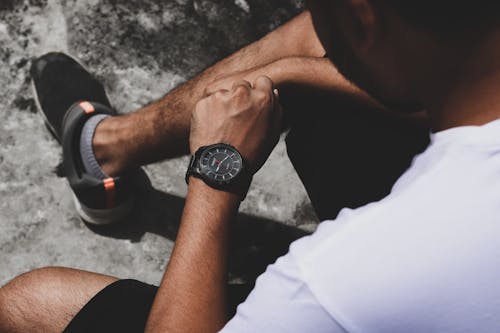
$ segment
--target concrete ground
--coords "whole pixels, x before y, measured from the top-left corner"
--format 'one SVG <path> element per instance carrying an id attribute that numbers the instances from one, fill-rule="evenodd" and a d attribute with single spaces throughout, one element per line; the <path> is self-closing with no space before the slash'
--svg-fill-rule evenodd
<path id="1" fill-rule="evenodd" d="M 84 269 L 117 276 L 123 278 L 132 277 L 151 283 L 159 282 L 171 252 L 186 190 L 183 178 L 188 158 L 166 161 L 145 168 L 153 186 L 139 190 L 138 208 L 128 222 L 110 229 L 98 229 L 87 226 L 76 216 L 66 179 L 58 177 L 57 168 L 60 163 L 60 148 L 45 128 L 36 110 L 29 84 L 28 71 L 31 59 L 48 51 L 65 51 L 79 58 L 104 82 L 115 108 L 121 112 L 130 112 L 161 96 L 217 60 L 263 35 L 299 12 L 303 5 L 303 0 L 166 0 L 162 1 L 144 0 L 124 1 L 104 0 L 1 0 L 0 8 L 0 286 L 20 273 L 39 267 L 56 265 Z M 231 272 L 234 280 L 244 280 L 255 277 L 274 256 L 286 251 L 288 242 L 315 228 L 317 221 L 306 194 L 286 155 L 285 146 L 281 142 L 264 168 L 260 171 L 242 208 L 231 252 Z"/>

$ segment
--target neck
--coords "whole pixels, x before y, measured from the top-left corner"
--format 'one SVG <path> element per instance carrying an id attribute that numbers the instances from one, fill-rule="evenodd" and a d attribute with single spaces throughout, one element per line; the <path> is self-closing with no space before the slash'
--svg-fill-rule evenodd
<path id="1" fill-rule="evenodd" d="M 461 62 L 455 75 L 448 76 L 439 83 L 440 87 L 434 87 L 426 103 L 432 130 L 435 132 L 458 126 L 482 125 L 500 118 L 500 33 L 495 33 L 479 46 L 474 48 L 474 52 L 464 57 L 466 60 Z"/>

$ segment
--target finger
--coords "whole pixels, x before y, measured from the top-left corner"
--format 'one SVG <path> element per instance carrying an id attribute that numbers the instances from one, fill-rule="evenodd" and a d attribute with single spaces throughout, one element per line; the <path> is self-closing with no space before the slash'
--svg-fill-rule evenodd
<path id="1" fill-rule="evenodd" d="M 207 97 L 214 94 L 216 92 L 220 90 L 224 90 L 228 91 L 228 83 L 222 80 L 218 80 L 220 81 L 215 81 L 210 84 L 206 86 L 203 92 L 203 97 Z"/>
<path id="2" fill-rule="evenodd" d="M 233 91 L 240 86 L 247 87 L 245 88 L 252 89 L 252 87 L 251 83 L 245 80 L 238 80 L 233 83 L 232 88 Z"/>
<path id="3" fill-rule="evenodd" d="M 203 90 L 202 97 L 203 98 L 205 98 L 209 96 L 213 93 L 213 91 L 210 86 L 209 88 L 208 86 Z"/>
<path id="4" fill-rule="evenodd" d="M 272 81 L 269 77 L 265 76 L 260 76 L 255 80 L 254 84 L 254 88 L 258 90 L 263 90 L 261 91 L 269 92 L 273 90 L 273 85 L 274 85 Z"/>
<path id="5" fill-rule="evenodd" d="M 210 95 L 222 94 L 220 95 L 228 95 L 230 91 L 226 89 L 219 89 L 215 91 Z"/>
<path id="6" fill-rule="evenodd" d="M 229 91 L 221 86 L 216 86 L 212 85 L 205 87 L 205 88 L 203 92 L 203 98 L 209 97 L 217 92 L 222 90 L 223 91 Z"/>

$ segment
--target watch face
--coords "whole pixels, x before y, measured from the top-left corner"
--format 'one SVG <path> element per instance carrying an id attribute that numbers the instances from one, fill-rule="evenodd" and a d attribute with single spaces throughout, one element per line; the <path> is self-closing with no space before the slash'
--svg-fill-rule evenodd
<path id="1" fill-rule="evenodd" d="M 228 183 L 238 175 L 240 174 L 243 164 L 242 158 L 238 151 L 227 145 L 215 145 L 210 147 L 205 151 L 203 153 L 200 158 L 201 173 L 210 180 L 219 183 Z"/>

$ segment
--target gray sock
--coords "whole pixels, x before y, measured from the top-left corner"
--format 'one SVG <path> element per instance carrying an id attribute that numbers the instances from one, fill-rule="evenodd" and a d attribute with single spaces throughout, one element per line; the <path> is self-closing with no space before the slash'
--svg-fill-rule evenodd
<path id="1" fill-rule="evenodd" d="M 101 179 L 109 178 L 103 171 L 99 165 L 94 154 L 93 145 L 93 140 L 96 128 L 99 123 L 110 115 L 100 114 L 97 115 L 93 116 L 87 120 L 83 127 L 80 140 L 80 152 L 84 168 L 86 172 L 95 177 Z"/>

